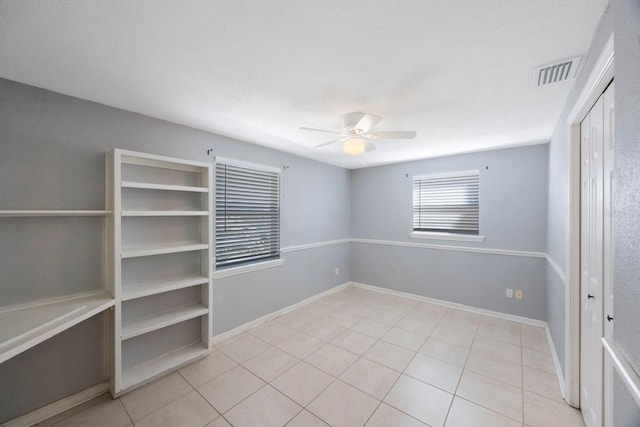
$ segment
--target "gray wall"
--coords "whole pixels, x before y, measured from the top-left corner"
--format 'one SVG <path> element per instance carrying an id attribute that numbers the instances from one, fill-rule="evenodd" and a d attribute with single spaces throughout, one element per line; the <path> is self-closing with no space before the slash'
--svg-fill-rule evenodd
<path id="1" fill-rule="evenodd" d="M 351 261 L 350 244 L 346 243 L 283 253 L 284 266 L 234 276 L 214 281 L 214 308 L 213 335 L 218 334 L 297 302 L 350 280 L 351 272 Z M 339 270 L 339 276 L 333 274 L 336 266 Z M 243 301 L 241 305 L 236 302 Z"/>
<path id="2" fill-rule="evenodd" d="M 216 155 L 278 167 L 289 166 L 283 173 L 282 226 L 282 247 L 349 238 L 350 225 L 350 173 L 344 169 L 144 116 L 0 79 L 0 209 L 104 209 L 105 153 L 116 147 L 207 162 L 213 160 L 205 151 L 213 147 Z M 104 218 L 14 218 L 0 220 L 0 306 L 97 289 L 102 286 L 102 230 Z M 214 281 L 213 331 L 217 334 L 350 280 L 350 252 L 348 243 L 284 253 L 285 262 L 282 266 Z M 106 380 L 103 358 L 95 359 L 96 341 L 102 344 L 107 340 L 100 322 L 88 321 L 65 332 L 64 337 L 53 339 L 0 366 L 0 423 Z M 47 386 L 29 380 L 39 372 L 47 372 Z M 334 267 L 340 267 L 340 276 L 334 276 Z M 30 372 L 25 381 L 19 378 L 26 372 Z M 77 372 L 69 376 L 70 370 L 79 366 Z"/>
<path id="3" fill-rule="evenodd" d="M 561 368 L 564 375 L 564 367 L 566 352 L 565 345 L 565 307 L 567 303 L 564 291 L 565 285 L 563 280 L 548 262 L 546 271 L 547 279 L 547 295 L 546 306 L 547 322 Z M 552 299 L 548 293 L 555 292 Z"/>
<path id="4" fill-rule="evenodd" d="M 93 317 L 12 358 L 0 365 L 0 423 L 21 415 L 56 400 L 104 382 L 107 375 L 107 351 L 105 337 L 103 333 L 106 327 L 106 315 L 102 314 Z"/>
<path id="5" fill-rule="evenodd" d="M 546 251 L 548 255 L 566 275 L 568 264 L 567 256 L 568 252 L 569 202 L 570 198 L 569 183 L 569 136 L 567 122 L 568 115 L 578 98 L 613 28 L 611 12 L 608 8 L 602 17 L 585 62 L 577 77 L 573 87 L 567 98 L 565 106 L 549 144 L 549 163 L 547 229 L 547 246 Z M 566 343 L 565 330 L 565 323 L 566 307 L 565 294 L 568 284 L 565 277 L 560 277 L 553 268 L 547 268 L 547 276 L 547 311 L 548 322 L 563 374 L 565 369 L 565 360 L 564 356 Z"/>
<path id="6" fill-rule="evenodd" d="M 357 238 L 421 244 L 432 244 L 534 252 L 544 252 L 546 245 L 547 181 L 548 150 L 546 145 L 490 151 L 396 164 L 352 171 L 352 237 Z M 353 243 L 352 248 L 352 280 L 358 282 L 532 318 L 546 320 L 546 263 L 542 258 L 430 249 L 368 243 Z M 487 238 L 482 243 L 413 239 L 408 236 L 412 226 L 412 176 L 479 169 L 480 173 L 480 233 Z M 524 289 L 524 301 L 505 298 L 505 288 Z"/>
<path id="7" fill-rule="evenodd" d="M 617 372 L 614 372 L 613 390 L 614 398 L 613 411 L 614 427 L 636 427 L 640 425 L 640 409 L 632 396 L 631 396 L 627 387 Z"/>
<path id="8" fill-rule="evenodd" d="M 640 2 L 636 0 L 615 0 L 613 4 L 614 12 L 615 82 L 615 101 L 616 113 L 615 122 L 613 244 L 614 272 L 614 341 L 632 365 L 636 372 L 640 372 L 640 263 L 640 228 L 637 223 L 640 210 L 640 109 Z M 614 392 L 614 408 L 622 414 L 627 414 L 627 421 L 618 425 L 637 425 L 640 421 L 640 409 L 627 394 L 626 388 L 618 386 Z"/>
<path id="9" fill-rule="evenodd" d="M 567 171 L 568 165 L 568 140 L 566 120 L 569 111 L 573 106 L 610 34 L 614 32 L 615 66 L 615 103 L 616 111 L 615 124 L 613 241 L 614 261 L 614 341 L 637 372 L 640 371 L 640 317 L 637 310 L 640 305 L 640 264 L 640 229 L 637 224 L 640 201 L 638 194 L 640 187 L 640 176 L 637 169 L 640 164 L 640 88 L 640 3 L 636 0 L 613 0 L 602 18 L 591 46 L 586 64 L 580 72 L 550 144 L 549 161 L 549 198 L 547 252 L 561 268 L 566 269 L 569 192 Z M 557 300 L 564 299 L 566 283 L 560 281 L 553 269 L 548 269 L 548 321 L 557 351 L 565 347 L 565 304 L 558 304 Z M 614 383 L 615 426 L 636 426 L 640 420 L 640 409 L 616 373 Z M 564 358 L 559 359 L 564 369 Z"/>

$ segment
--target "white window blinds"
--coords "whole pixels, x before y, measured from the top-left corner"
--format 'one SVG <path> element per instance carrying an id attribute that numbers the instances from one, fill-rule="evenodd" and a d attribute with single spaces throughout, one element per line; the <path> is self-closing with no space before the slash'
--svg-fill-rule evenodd
<path id="1" fill-rule="evenodd" d="M 268 168 L 254 168 L 244 164 L 219 159 L 216 163 L 216 269 L 246 264 L 279 258 L 280 246 L 280 170 Z"/>
<path id="2" fill-rule="evenodd" d="M 440 232 L 479 235 L 479 171 L 472 171 L 443 175 L 419 176 L 413 177 L 413 231 Z"/>

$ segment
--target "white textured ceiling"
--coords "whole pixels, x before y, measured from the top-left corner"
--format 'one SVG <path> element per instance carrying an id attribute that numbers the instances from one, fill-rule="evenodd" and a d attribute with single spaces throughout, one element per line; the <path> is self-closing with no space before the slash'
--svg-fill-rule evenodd
<path id="1" fill-rule="evenodd" d="M 551 137 L 572 82 L 536 90 L 531 84 L 533 67 L 586 53 L 607 0 L 462 0 L 458 1 L 410 0 L 233 0 L 221 1 L 189 0 L 0 0 L 0 76 L 5 78 L 255 143 L 341 166 L 353 168 L 456 153 L 547 141 Z M 384 116 L 376 130 L 417 130 L 418 136 L 414 141 L 379 141 L 377 150 L 354 157 L 344 155 L 338 145 L 320 149 L 310 148 L 332 137 L 298 130 L 302 126 L 340 130 L 340 115 L 357 110 Z"/>

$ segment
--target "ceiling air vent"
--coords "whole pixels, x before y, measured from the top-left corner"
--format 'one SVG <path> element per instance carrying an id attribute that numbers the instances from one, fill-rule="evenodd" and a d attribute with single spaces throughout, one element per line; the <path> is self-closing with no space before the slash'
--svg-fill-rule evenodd
<path id="1" fill-rule="evenodd" d="M 556 63 L 535 68 L 533 74 L 533 84 L 537 87 L 543 87 L 563 82 L 575 77 L 577 71 L 580 64 L 581 57 L 576 57 Z"/>

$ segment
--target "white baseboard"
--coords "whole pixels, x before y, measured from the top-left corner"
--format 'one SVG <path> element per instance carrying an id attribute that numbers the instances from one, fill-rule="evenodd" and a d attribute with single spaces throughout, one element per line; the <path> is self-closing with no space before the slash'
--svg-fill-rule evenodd
<path id="1" fill-rule="evenodd" d="M 75 394 L 38 409 L 27 414 L 4 423 L 1 427 L 24 427 L 31 426 L 73 408 L 74 407 L 104 394 L 108 392 L 109 388 L 108 382 L 104 382 Z"/>
<path id="2" fill-rule="evenodd" d="M 354 282 L 349 282 L 354 286 L 373 291 L 430 303 L 450 308 L 458 309 L 474 313 L 511 321 L 513 321 L 529 325 L 545 328 L 547 327 L 547 323 L 543 321 L 522 316 L 515 315 L 489 310 L 443 300 L 432 298 L 422 296 L 370 285 Z"/>
<path id="3" fill-rule="evenodd" d="M 564 400 L 567 401 L 565 381 L 562 371 L 560 363 L 551 334 L 548 324 L 545 328 L 547 338 L 551 351 L 558 381 L 560 386 L 561 395 Z"/>
<path id="4" fill-rule="evenodd" d="M 235 328 L 212 337 L 213 345 L 242 333 L 248 330 L 259 326 L 279 316 L 283 315 L 309 303 L 320 299 L 326 296 L 340 291 L 351 285 L 351 282 L 346 282 L 342 284 L 327 290 L 289 306 L 283 308 L 254 320 L 241 325 Z"/>

